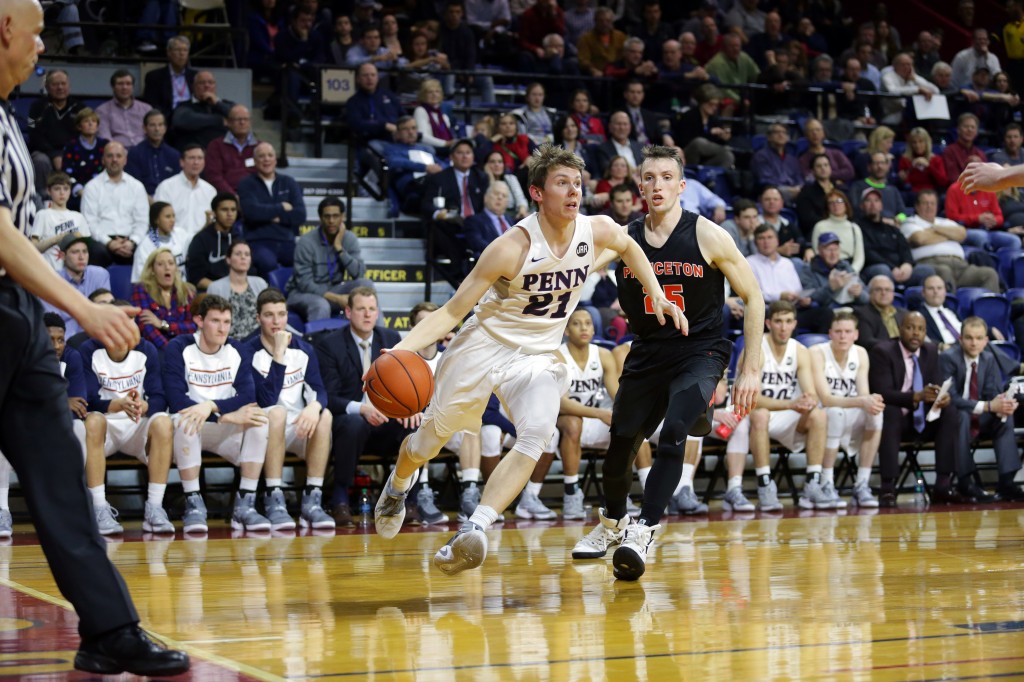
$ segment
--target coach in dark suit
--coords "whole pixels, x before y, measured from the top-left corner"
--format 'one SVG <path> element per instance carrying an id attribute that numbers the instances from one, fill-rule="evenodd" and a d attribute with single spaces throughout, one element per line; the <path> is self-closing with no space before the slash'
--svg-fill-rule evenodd
<path id="1" fill-rule="evenodd" d="M 142 99 L 154 107 L 164 112 L 167 122 L 170 123 L 176 98 L 179 103 L 190 101 L 193 91 L 193 84 L 197 71 L 187 65 L 190 47 L 188 39 L 182 36 L 175 36 L 168 41 L 167 50 L 168 66 L 155 69 L 146 74 Z"/>
<path id="2" fill-rule="evenodd" d="M 617 111 L 610 116 L 608 126 L 608 140 L 600 144 L 596 152 L 597 161 L 601 175 L 605 174 L 611 161 L 614 157 L 623 155 L 622 151 L 627 149 L 631 152 L 635 166 L 639 167 L 643 159 L 642 150 L 644 146 L 630 137 L 632 133 L 632 126 L 628 114 L 623 111 Z"/>
<path id="3" fill-rule="evenodd" d="M 869 303 L 853 308 L 858 319 L 859 339 L 857 343 L 870 351 L 880 341 L 896 338 L 890 332 L 883 317 L 892 316 L 894 325 L 898 329 L 904 318 L 906 310 L 893 306 L 895 288 L 891 279 L 884 275 L 878 275 L 870 280 L 868 287 Z"/>
<path id="4" fill-rule="evenodd" d="M 489 186 L 484 197 L 484 210 L 477 213 L 465 220 L 463 231 L 467 248 L 471 251 L 474 259 L 478 259 L 483 250 L 495 239 L 508 230 L 512 226 L 505 216 L 511 192 L 503 181 L 496 181 Z"/>
<path id="5" fill-rule="evenodd" d="M 987 493 L 974 482 L 975 467 L 970 450 L 970 442 L 980 435 L 991 437 L 999 471 L 998 495 L 1002 498 L 1017 501 L 1024 499 L 1024 492 L 1012 482 L 1021 464 L 1016 442 L 1013 415 L 1017 407 L 1017 400 L 1002 397 L 1002 380 L 993 354 L 983 352 L 988 343 L 986 322 L 978 317 L 969 317 L 963 322 L 961 342 L 941 354 L 940 361 L 942 378 L 952 377 L 951 393 L 953 405 L 957 411 L 958 427 L 956 470 L 959 491 L 963 496 L 973 498 L 977 502 L 992 502 L 998 498 Z"/>
<path id="6" fill-rule="evenodd" d="M 401 339 L 397 332 L 376 326 L 379 316 L 378 298 L 375 291 L 368 287 L 355 287 L 349 293 L 349 304 L 345 309 L 350 325 L 325 336 L 318 344 L 318 357 L 328 397 L 328 407 L 334 416 L 332 452 L 334 463 L 335 488 L 331 500 L 335 521 L 340 526 L 354 526 L 348 490 L 354 481 L 355 471 L 360 457 L 368 449 L 379 455 L 396 455 L 403 438 L 412 431 L 397 420 L 388 419 L 369 402 L 362 390 L 362 377 L 382 349 L 394 347 Z"/>
<path id="7" fill-rule="evenodd" d="M 869 384 L 871 392 L 880 394 L 885 402 L 882 437 L 879 449 L 879 458 L 882 486 L 879 500 L 881 506 L 896 507 L 896 480 L 899 473 L 899 453 L 901 440 L 935 441 L 937 479 L 932 495 L 933 502 L 968 502 L 951 485 L 956 449 L 956 414 L 948 395 L 936 404 L 941 378 L 937 346 L 925 341 L 925 320 L 919 312 L 907 312 L 899 328 L 900 338 L 879 341 L 870 352 Z M 925 416 L 934 403 L 940 410 L 939 419 L 926 423 Z"/>
<path id="8" fill-rule="evenodd" d="M 449 259 L 451 264 L 438 264 L 438 271 L 456 288 L 468 272 L 467 249 L 462 228 L 466 220 L 484 209 L 483 198 L 490 182 L 483 171 L 473 166 L 473 146 L 463 139 L 454 145 L 450 154 L 451 166 L 441 172 L 428 176 L 424 183 L 420 206 L 421 217 L 433 233 L 435 241 L 434 257 Z"/>

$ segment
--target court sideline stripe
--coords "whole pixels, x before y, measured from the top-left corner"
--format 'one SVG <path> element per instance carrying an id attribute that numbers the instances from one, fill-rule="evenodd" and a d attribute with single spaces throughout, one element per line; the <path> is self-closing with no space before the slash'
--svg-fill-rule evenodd
<path id="1" fill-rule="evenodd" d="M 283 682 L 287 679 L 259 669 L 183 643 L 169 637 L 147 630 L 153 637 L 170 647 L 183 650 L 190 655 L 206 660 L 229 670 L 266 682 Z M 0 578 L 0 585 L 21 592 L 39 600 L 70 611 L 74 611 L 72 605 L 64 599 L 52 596 L 7 578 Z"/>

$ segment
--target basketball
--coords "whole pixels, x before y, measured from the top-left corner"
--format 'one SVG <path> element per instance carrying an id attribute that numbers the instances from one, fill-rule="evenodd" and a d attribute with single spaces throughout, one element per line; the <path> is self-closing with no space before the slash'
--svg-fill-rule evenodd
<path id="1" fill-rule="evenodd" d="M 372 404 L 381 412 L 389 418 L 403 418 L 411 416 L 424 410 L 432 397 L 434 386 L 433 373 L 424 359 L 416 353 L 402 350 L 398 350 L 380 355 L 373 363 L 367 375 L 365 388 Z"/>

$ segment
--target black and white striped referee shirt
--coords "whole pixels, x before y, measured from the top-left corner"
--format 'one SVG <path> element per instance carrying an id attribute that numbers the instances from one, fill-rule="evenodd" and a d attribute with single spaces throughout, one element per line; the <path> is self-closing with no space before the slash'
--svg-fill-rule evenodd
<path id="1" fill-rule="evenodd" d="M 0 206 L 10 208 L 15 227 L 27 236 L 35 218 L 36 206 L 33 195 L 34 191 L 34 173 L 30 155 L 10 104 L 4 100 L 0 100 Z"/>

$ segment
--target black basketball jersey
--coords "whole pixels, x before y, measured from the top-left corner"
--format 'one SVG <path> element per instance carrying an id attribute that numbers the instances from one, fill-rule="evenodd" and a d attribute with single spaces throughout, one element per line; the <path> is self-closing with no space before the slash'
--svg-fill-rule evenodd
<path id="1" fill-rule="evenodd" d="M 620 306 L 627 316 L 632 330 L 641 341 L 666 340 L 670 341 L 720 339 L 722 333 L 724 297 L 724 275 L 705 261 L 699 248 L 696 234 L 697 214 L 684 210 L 679 222 L 663 246 L 657 249 L 646 242 L 643 217 L 629 222 L 628 233 L 642 248 L 668 298 L 682 308 L 689 322 L 689 335 L 684 337 L 668 319 L 664 326 L 658 324 L 650 298 L 646 294 L 640 282 L 626 265 L 622 265 L 616 274 Z"/>

